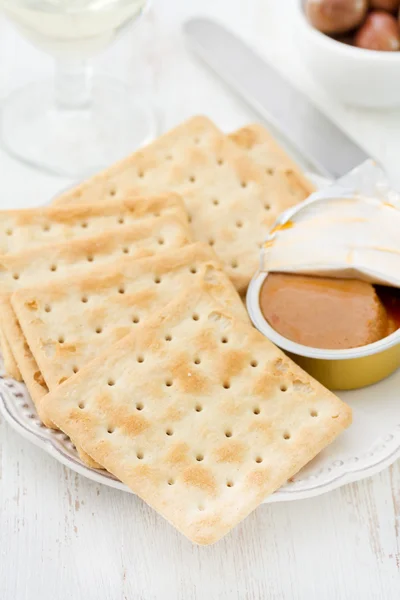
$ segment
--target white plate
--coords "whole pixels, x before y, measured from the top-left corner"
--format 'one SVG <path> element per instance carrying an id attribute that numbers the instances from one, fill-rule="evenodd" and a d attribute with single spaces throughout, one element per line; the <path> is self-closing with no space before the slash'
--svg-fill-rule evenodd
<path id="1" fill-rule="evenodd" d="M 394 375 L 378 384 L 364 389 L 340 394 L 341 398 L 353 407 L 353 425 L 303 469 L 289 482 L 265 501 L 266 503 L 302 499 L 322 494 L 346 484 L 375 474 L 388 466 L 400 457 L 400 369 Z M 38 418 L 32 402 L 23 384 L 1 377 L 0 382 L 0 412 L 12 427 L 24 437 L 76 472 L 99 483 L 125 491 L 130 491 L 126 486 L 105 471 L 90 469 L 82 463 L 68 437 L 61 432 L 48 429 L 43 426 Z"/>
<path id="2" fill-rule="evenodd" d="M 378 384 L 359 390 L 337 394 L 353 408 L 353 425 L 305 467 L 289 482 L 264 501 L 267 503 L 303 499 L 320 495 L 349 483 L 368 477 L 386 468 L 400 457 L 400 368 L 394 375 Z M 0 354 L 0 412 L 11 426 L 24 437 L 76 472 L 96 482 L 121 490 L 131 492 L 126 486 L 109 473 L 103 470 L 90 469 L 81 461 L 73 445 L 67 436 L 61 432 L 45 428 L 39 420 L 33 404 L 24 384 L 3 377 L 4 372 Z M 323 188 L 330 183 L 324 177 L 308 174 L 318 188 Z"/>

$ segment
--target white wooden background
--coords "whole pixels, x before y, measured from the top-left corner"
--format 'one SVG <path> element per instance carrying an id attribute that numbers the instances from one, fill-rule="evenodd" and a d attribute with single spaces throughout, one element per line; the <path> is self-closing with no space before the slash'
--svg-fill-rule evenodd
<path id="1" fill-rule="evenodd" d="M 397 600 L 400 596 L 400 463 L 372 478 L 343 488 L 325 496 L 299 502 L 262 506 L 219 544 L 205 549 L 193 546 L 138 499 L 130 495 L 96 485 L 69 471 L 14 433 L 4 422 L 0 422 L 0 600 L 256 600 L 260 599 L 309 600 Z M 400 146 L 400 112 L 363 111 L 339 106 L 314 84 L 303 68 L 295 48 L 291 23 L 291 0 L 157 0 L 151 12 L 134 31 L 96 60 L 97 68 L 132 82 L 138 93 L 149 98 L 159 111 L 162 130 L 195 113 L 206 113 L 227 131 L 251 120 L 255 117 L 198 63 L 186 53 L 179 27 L 184 19 L 194 14 L 210 14 L 238 32 L 271 58 L 278 67 L 384 163 L 393 180 L 400 185 L 398 166 Z M 34 50 L 0 16 L 0 98 L 15 87 L 51 73 L 51 60 Z M 31 206 L 45 201 L 70 182 L 46 176 L 18 164 L 0 152 L 0 207 Z"/>

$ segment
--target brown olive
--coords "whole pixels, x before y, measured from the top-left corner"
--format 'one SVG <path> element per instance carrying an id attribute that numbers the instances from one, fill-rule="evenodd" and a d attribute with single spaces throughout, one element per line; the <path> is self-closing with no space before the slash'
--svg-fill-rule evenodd
<path id="1" fill-rule="evenodd" d="M 337 34 L 344 33 L 359 26 L 364 19 L 367 12 L 368 4 L 368 0 L 307 0 L 306 5 L 306 14 L 311 24 L 320 31 L 329 34 Z"/>
<path id="2" fill-rule="evenodd" d="M 396 12 L 400 5 L 400 0 L 370 0 L 370 7 L 373 9 L 379 9 L 391 12 Z"/>
<path id="3" fill-rule="evenodd" d="M 400 50 L 400 31 L 397 19 L 393 16 L 383 11 L 372 11 L 367 18 L 355 36 L 355 45 L 361 48 L 386 51 L 396 51 Z"/>
<path id="4" fill-rule="evenodd" d="M 334 36 L 332 36 L 335 40 L 345 44 L 354 46 L 354 35 L 351 34 L 351 33 L 347 33 L 345 34 L 341 34 Z"/>

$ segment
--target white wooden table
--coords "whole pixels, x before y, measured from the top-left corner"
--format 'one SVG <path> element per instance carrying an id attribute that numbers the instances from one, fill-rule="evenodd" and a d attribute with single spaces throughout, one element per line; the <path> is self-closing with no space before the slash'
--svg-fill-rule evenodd
<path id="1" fill-rule="evenodd" d="M 299 502 L 262 506 L 219 544 L 208 548 L 194 547 L 136 497 L 96 485 L 71 472 L 15 434 L 5 423 L 0 423 L 0 600 L 177 600 L 256 600 L 260 599 L 355 600 L 397 600 L 400 596 L 400 463 L 370 479 L 340 489 L 325 496 Z M 340 107 L 315 85 L 304 70 L 297 55 L 290 25 L 291 0 L 159 0 L 134 32 L 116 44 L 97 60 L 98 68 L 134 83 L 138 94 L 146 95 L 160 110 L 162 130 L 197 112 L 209 114 L 223 129 L 232 129 L 255 118 L 208 72 L 186 53 L 179 26 L 188 15 L 211 14 L 236 30 L 273 59 L 275 65 L 307 93 L 385 165 L 394 182 L 400 185 L 398 162 L 400 147 L 400 112 L 381 113 Z M 0 16 L 0 96 L 5 96 L 14 88 L 51 72 L 51 60 L 29 47 Z M 1 208 L 31 206 L 45 201 L 71 182 L 38 174 L 0 153 Z"/>

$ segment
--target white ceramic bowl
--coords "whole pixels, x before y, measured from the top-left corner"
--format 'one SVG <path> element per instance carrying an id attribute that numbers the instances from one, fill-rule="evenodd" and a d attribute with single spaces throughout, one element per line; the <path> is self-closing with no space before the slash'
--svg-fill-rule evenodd
<path id="1" fill-rule="evenodd" d="M 386 108 L 400 106 L 400 52 L 392 52 L 376 51 L 357 48 L 337 41 L 318 31 L 308 22 L 303 8 L 304 4 L 303 0 L 295 1 L 296 13 L 294 20 L 294 29 L 299 48 L 306 65 L 315 79 L 333 96 L 350 105 L 374 108 Z"/>

